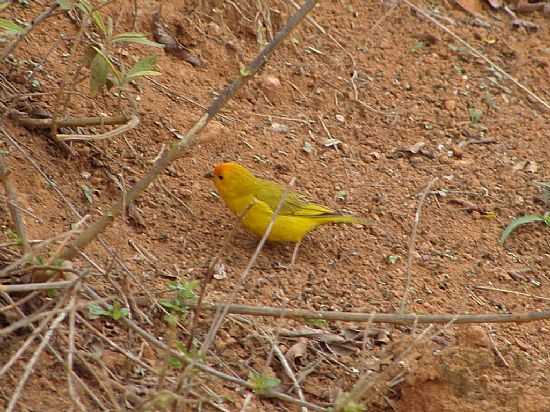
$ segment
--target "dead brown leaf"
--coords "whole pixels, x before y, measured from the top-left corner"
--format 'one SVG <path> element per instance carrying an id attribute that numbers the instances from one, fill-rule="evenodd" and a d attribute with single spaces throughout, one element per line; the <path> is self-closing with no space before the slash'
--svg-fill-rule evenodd
<path id="1" fill-rule="evenodd" d="M 308 344 L 308 340 L 304 337 L 300 337 L 296 343 L 289 348 L 285 354 L 288 362 L 295 368 L 297 358 L 298 359 L 303 358 L 307 351 Z"/>
<path id="2" fill-rule="evenodd" d="M 185 61 L 196 67 L 204 65 L 198 57 L 191 53 L 188 49 L 172 36 L 161 19 L 160 12 L 153 13 L 152 21 L 153 25 L 153 34 L 155 41 L 164 45 L 165 45 L 165 51 L 180 59 Z"/>
<path id="3" fill-rule="evenodd" d="M 481 14 L 482 10 L 482 4 L 480 0 L 456 0 L 457 4 L 464 10 L 473 15 L 476 15 Z"/>
<path id="4" fill-rule="evenodd" d="M 500 9 L 503 5 L 503 1 L 501 0 L 487 0 L 487 1 L 492 8 L 495 9 Z"/>

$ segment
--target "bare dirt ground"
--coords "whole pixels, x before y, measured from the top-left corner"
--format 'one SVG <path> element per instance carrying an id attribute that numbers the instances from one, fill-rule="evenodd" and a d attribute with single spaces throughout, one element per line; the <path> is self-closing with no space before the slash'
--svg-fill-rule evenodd
<path id="1" fill-rule="evenodd" d="M 169 281 L 202 279 L 213 256 L 221 251 L 224 270 L 210 283 L 204 300 L 223 303 L 236 292 L 233 303 L 324 310 L 397 313 L 405 288 L 409 240 L 421 192 L 437 177 L 424 202 L 411 269 L 412 279 L 408 310 L 415 313 L 502 313 L 536 311 L 547 308 L 550 297 L 550 255 L 548 229 L 543 224 L 525 226 L 512 235 L 504 248 L 497 243 L 503 229 L 514 217 L 546 211 L 536 181 L 550 181 L 549 110 L 427 19 L 401 2 L 322 1 L 310 15 L 326 34 L 305 20 L 275 52 L 262 72 L 238 93 L 204 132 L 199 141 L 138 199 L 135 211 L 117 219 L 101 238 L 133 274 L 126 282 L 127 273 L 97 241 L 85 250 L 89 259 L 110 273 L 106 277 L 94 267 L 86 281 L 104 296 L 121 296 L 121 290 L 134 296 L 149 322 L 133 313 L 135 321 L 152 334 L 170 343 L 187 341 L 191 315 L 181 321 L 184 328 L 170 329 L 153 301 L 166 295 Z M 278 377 L 280 390 L 298 398 L 288 374 L 272 349 L 274 340 L 289 360 L 307 400 L 327 408 L 364 375 L 384 376 L 383 383 L 370 391 L 365 404 L 369 411 L 550 411 L 550 321 L 451 327 L 420 345 L 411 345 L 410 334 L 418 335 L 426 326 L 371 325 L 375 333 L 363 342 L 364 324 L 345 322 L 315 323 L 288 319 L 228 316 L 204 362 L 245 381 L 254 370 Z M 45 239 L 67 231 L 86 213 L 94 220 L 149 169 L 163 147 L 168 147 L 196 121 L 213 98 L 259 52 L 262 32 L 268 41 L 296 9 L 284 1 L 165 1 L 161 13 L 168 28 L 205 64 L 197 68 L 157 49 L 159 77 L 138 82 L 140 126 L 111 140 L 69 143 L 74 153 L 68 157 L 41 131 L 29 130 L 4 117 L 3 128 L 21 146 L 21 151 L 3 134 L 1 142 L 22 209 L 29 239 Z M 238 281 L 255 248 L 257 240 L 240 228 L 226 248 L 221 245 L 237 223 L 203 175 L 217 163 L 230 160 L 241 162 L 257 174 L 285 183 L 296 177 L 296 189 L 329 206 L 368 217 L 375 223 L 370 227 L 329 226 L 312 233 L 302 245 L 295 267 L 286 269 L 293 249 L 287 245 L 266 245 L 242 289 Z M 106 409 L 169 410 L 160 400 L 140 406 L 136 399 L 151 399 L 182 373 L 163 354 L 118 321 L 101 318 L 89 321 L 103 334 L 165 377 L 128 359 L 77 320 L 76 348 L 91 364 L 96 376 L 78 362 L 74 372 L 92 387 Z M 421 7 L 545 101 L 550 101 L 550 33 L 548 20 L 539 11 L 519 16 L 539 26 L 537 31 L 511 28 L 511 16 L 484 3 L 479 19 L 448 2 L 428 2 Z M 79 28 L 61 13 L 38 26 L 17 48 L 11 60 L 1 65 L 4 86 L 9 82 L 22 93 L 58 91 Z M 244 402 L 249 411 L 300 410 L 297 404 L 250 395 L 249 389 L 197 372 L 184 410 L 241 410 Z M 39 360 L 15 410 L 30 411 L 69 410 L 72 406 L 64 367 L 46 350 Z M 69 116 L 115 115 L 121 110 L 113 97 L 78 97 L 71 98 Z M 0 406 L 5 410 L 37 343 L 0 378 Z M 120 0 L 104 10 L 114 18 L 116 31 L 133 31 L 133 2 Z M 6 266 L 20 254 L 12 244 L 12 224 L 4 201 L 2 205 L 2 260 Z M 0 365 L 4 365 L 32 332 L 27 328 L 0 338 Z M 16 3 L 2 14 L 28 22 L 48 5 L 43 0 L 26 7 Z M 136 30 L 149 33 L 156 2 L 137 1 Z M 202 343 L 213 320 L 213 313 L 203 312 L 195 337 Z M 67 348 L 68 326 L 62 323 L 51 342 L 54 347 Z M 26 77 L 32 61 L 45 63 L 35 74 L 40 90 L 33 90 Z M 128 61 L 150 53 L 152 49 L 132 45 L 123 56 Z M 43 109 L 54 113 L 52 94 L 32 98 Z M 88 410 L 102 409 L 77 384 L 77 391 Z M 29 314 L 53 298 L 43 294 L 24 308 Z M 312 337 L 296 337 L 307 328 L 323 329 Z M 392 364 L 407 347 L 412 347 L 401 365 Z M 74 268 L 91 268 L 86 259 L 77 259 Z M 77 88 L 88 95 L 86 81 Z M 3 328 L 15 319 L 2 318 Z"/>

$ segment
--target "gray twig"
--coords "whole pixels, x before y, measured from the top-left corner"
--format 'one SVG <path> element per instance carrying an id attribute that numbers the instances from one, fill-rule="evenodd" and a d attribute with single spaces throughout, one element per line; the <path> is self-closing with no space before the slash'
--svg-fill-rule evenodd
<path id="1" fill-rule="evenodd" d="M 407 264 L 406 269 L 407 277 L 405 289 L 400 305 L 400 313 L 405 313 L 409 291 L 410 291 L 411 277 L 411 269 L 413 257 L 415 250 L 415 244 L 418 226 L 419 226 L 422 208 L 427 195 L 433 185 L 437 179 L 437 177 L 431 180 L 427 185 L 422 194 L 419 201 L 417 209 L 409 242 Z"/>

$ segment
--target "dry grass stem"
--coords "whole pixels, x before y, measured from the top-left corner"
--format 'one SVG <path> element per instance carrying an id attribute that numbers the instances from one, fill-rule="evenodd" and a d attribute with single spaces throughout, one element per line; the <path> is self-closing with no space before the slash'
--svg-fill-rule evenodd
<path id="1" fill-rule="evenodd" d="M 418 226 L 419 226 L 422 208 L 425 201 L 426 197 L 432 186 L 438 178 L 436 177 L 429 182 L 424 190 L 421 195 L 416 212 L 408 247 L 408 253 L 406 269 L 406 284 L 405 289 L 400 305 L 400 313 L 405 313 L 408 297 L 410 290 L 412 274 L 411 271 L 413 257 L 415 250 L 415 245 L 417 233 Z"/>
<path id="2" fill-rule="evenodd" d="M 550 301 L 550 298 L 537 295 L 533 295 L 528 293 L 510 290 L 485 286 L 474 286 L 472 287 L 479 290 L 492 291 L 511 294 L 512 294 L 520 296 L 525 296 L 533 299 L 545 301 Z"/>
<path id="3" fill-rule="evenodd" d="M 8 202 L 7 203 L 8 209 L 14 224 L 15 230 L 22 247 L 24 253 L 29 253 L 31 249 L 27 238 L 24 221 L 20 213 L 19 214 L 20 209 L 18 205 L 17 194 L 16 190 L 9 176 L 10 172 L 6 164 L 3 156 L 0 156 L 0 180 L 3 184 Z"/>

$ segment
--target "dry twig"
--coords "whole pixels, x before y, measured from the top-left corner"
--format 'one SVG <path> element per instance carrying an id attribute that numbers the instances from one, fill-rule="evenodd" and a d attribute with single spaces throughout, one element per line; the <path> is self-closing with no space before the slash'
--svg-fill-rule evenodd
<path id="1" fill-rule="evenodd" d="M 400 313 L 404 313 L 406 309 L 407 302 L 408 296 L 410 290 L 411 278 L 411 269 L 413 257 L 415 250 L 415 244 L 418 226 L 419 226 L 422 208 L 427 195 L 433 185 L 437 179 L 437 176 L 429 182 L 424 190 L 421 195 L 416 212 L 412 230 L 409 242 L 408 251 L 408 256 L 407 261 L 406 272 L 407 276 L 405 289 L 400 305 Z"/>
<path id="2" fill-rule="evenodd" d="M 529 322 L 550 319 L 550 309 L 539 311 L 504 314 L 433 314 L 404 314 L 396 313 L 392 314 L 325 311 L 318 311 L 303 309 L 297 309 L 231 304 L 221 304 L 203 303 L 203 310 L 216 311 L 227 306 L 227 314 L 235 314 L 255 316 L 276 317 L 299 319 L 321 319 L 329 321 L 369 322 L 376 323 L 405 324 L 417 324 L 446 323 L 454 319 L 454 324 L 489 323 L 510 323 Z M 190 307 L 194 307 L 194 303 L 186 303 Z"/>
<path id="3" fill-rule="evenodd" d="M 15 187 L 13 185 L 9 176 L 10 172 L 6 164 L 3 156 L 0 156 L 0 180 L 4 187 L 6 193 L 8 209 L 10 212 L 11 217 L 13 221 L 16 233 L 22 245 L 23 251 L 25 254 L 31 252 L 31 249 L 27 237 L 24 222 L 19 212 L 20 209 L 18 205 L 17 194 Z"/>

